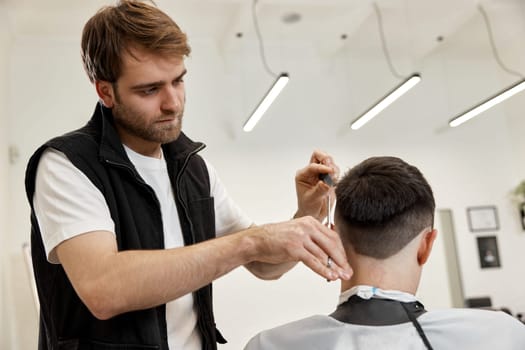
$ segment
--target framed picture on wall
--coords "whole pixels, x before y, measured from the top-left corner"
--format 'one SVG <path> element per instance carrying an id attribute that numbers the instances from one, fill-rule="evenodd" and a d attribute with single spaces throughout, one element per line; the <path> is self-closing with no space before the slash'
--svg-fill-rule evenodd
<path id="1" fill-rule="evenodd" d="M 501 265 L 497 241 L 497 236 L 481 236 L 477 238 L 478 250 L 479 254 L 480 264 L 481 268 L 490 268 L 501 267 Z"/>
<path id="2" fill-rule="evenodd" d="M 493 231 L 499 230 L 499 223 L 497 214 L 497 210 L 496 206 L 478 206 L 474 207 L 467 207 L 467 215 L 470 232 L 474 232 Z"/>

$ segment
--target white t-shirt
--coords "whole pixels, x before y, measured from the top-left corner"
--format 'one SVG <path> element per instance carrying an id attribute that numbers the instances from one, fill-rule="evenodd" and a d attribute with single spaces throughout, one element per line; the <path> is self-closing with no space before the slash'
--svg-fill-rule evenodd
<path id="1" fill-rule="evenodd" d="M 60 152 L 48 148 L 42 156 L 37 170 L 36 189 L 33 202 L 48 260 L 52 263 L 59 263 L 55 253 L 56 246 L 62 242 L 83 233 L 102 230 L 114 232 L 114 224 L 107 205 L 102 194 L 94 184 Z M 184 243 L 173 193 L 167 171 L 165 160 L 143 156 L 125 147 L 127 155 L 145 182 L 152 187 L 159 201 L 162 214 L 165 248 L 183 247 Z M 193 298 L 191 293 L 166 304 L 166 312 L 168 339 L 170 349 L 201 349 L 201 340 L 196 326 L 197 316 L 193 306 Z M 214 197 L 216 234 L 219 236 L 247 228 L 253 223 L 229 197 L 214 168 L 207 161 L 206 164 L 210 179 L 210 195 Z"/>

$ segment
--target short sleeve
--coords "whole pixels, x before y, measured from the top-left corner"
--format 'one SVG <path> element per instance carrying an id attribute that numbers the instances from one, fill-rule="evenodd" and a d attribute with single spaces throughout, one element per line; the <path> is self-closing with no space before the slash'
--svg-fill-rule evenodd
<path id="1" fill-rule="evenodd" d="M 54 149 L 47 149 L 42 155 L 37 169 L 35 191 L 33 202 L 35 212 L 40 229 L 48 261 L 55 264 L 59 263 L 55 253 L 55 248 L 64 241 L 84 233 L 95 231 L 105 231 L 114 232 L 114 223 L 103 195 L 84 173 L 74 166 L 64 154 Z"/>

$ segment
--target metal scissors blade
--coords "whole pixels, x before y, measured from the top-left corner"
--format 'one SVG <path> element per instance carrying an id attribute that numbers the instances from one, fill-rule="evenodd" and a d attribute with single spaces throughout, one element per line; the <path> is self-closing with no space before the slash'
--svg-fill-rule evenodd
<path id="1" fill-rule="evenodd" d="M 330 195 L 329 194 L 327 197 L 327 226 L 332 229 L 333 223 L 331 199 Z M 319 179 L 321 180 L 331 187 L 335 185 L 332 179 L 328 173 L 324 173 L 319 175 Z"/>

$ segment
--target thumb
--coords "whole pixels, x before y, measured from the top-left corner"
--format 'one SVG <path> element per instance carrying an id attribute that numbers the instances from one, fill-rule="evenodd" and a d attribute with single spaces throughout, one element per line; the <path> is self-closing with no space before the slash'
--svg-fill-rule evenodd
<path id="1" fill-rule="evenodd" d="M 320 180 L 316 185 L 313 192 L 316 196 L 323 196 L 328 194 L 330 189 L 330 186 L 329 186 L 324 182 Z"/>

